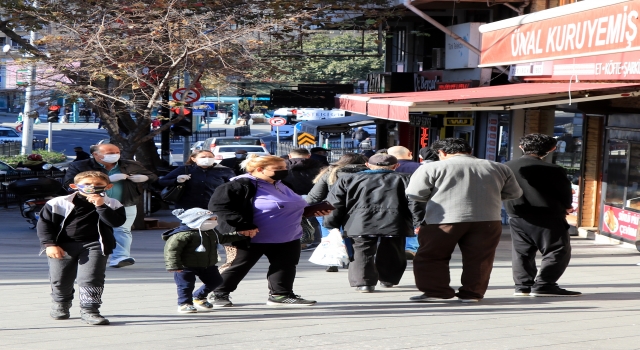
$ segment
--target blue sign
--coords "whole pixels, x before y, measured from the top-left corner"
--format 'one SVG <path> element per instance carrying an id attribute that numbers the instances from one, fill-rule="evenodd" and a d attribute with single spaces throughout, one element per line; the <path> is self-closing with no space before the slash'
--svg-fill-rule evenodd
<path id="1" fill-rule="evenodd" d="M 300 132 L 302 132 L 302 123 L 299 123 L 295 124 L 295 129 Z"/>

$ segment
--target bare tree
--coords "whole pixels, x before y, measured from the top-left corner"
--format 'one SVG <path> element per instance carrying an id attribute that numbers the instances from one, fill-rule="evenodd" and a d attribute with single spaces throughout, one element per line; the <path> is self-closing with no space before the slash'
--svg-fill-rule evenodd
<path id="1" fill-rule="evenodd" d="M 153 169 L 157 158 L 152 138 L 181 119 L 171 120 L 158 130 L 150 131 L 151 116 L 154 109 L 161 109 L 166 119 L 168 107 L 181 107 L 184 101 L 168 101 L 166 93 L 186 71 L 191 76 L 192 87 L 197 85 L 201 77 L 246 76 L 249 71 L 253 74 L 249 79 L 261 80 L 257 70 L 267 77 L 273 66 L 259 54 L 268 46 L 271 53 L 280 45 L 289 46 L 300 30 L 337 26 L 379 28 L 388 8 L 387 0 L 315 1 L 255 0 L 251 1 L 229 0 L 157 0 L 153 1 L 115 0 L 58 0 L 40 1 L 0 0 L 2 15 L 0 30 L 32 57 L 23 62 L 36 61 L 39 66 L 38 84 L 71 98 L 82 98 L 90 103 L 103 121 L 114 143 L 120 145 L 124 158 L 136 158 Z M 18 27 L 39 32 L 40 38 L 34 46 L 16 33 Z"/>

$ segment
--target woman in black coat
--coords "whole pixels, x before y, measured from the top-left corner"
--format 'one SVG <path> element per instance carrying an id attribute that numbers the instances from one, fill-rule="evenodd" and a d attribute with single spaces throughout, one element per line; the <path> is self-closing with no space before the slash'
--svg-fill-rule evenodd
<path id="1" fill-rule="evenodd" d="M 158 180 L 160 185 L 166 187 L 184 183 L 185 188 L 181 197 L 175 204 L 176 208 L 189 209 L 197 207 L 200 208 L 207 208 L 210 199 L 217 187 L 226 182 L 235 175 L 232 169 L 216 164 L 214 156 L 210 151 L 202 150 L 195 150 L 190 156 L 189 160 L 182 166 L 175 169 L 171 172 Z"/>

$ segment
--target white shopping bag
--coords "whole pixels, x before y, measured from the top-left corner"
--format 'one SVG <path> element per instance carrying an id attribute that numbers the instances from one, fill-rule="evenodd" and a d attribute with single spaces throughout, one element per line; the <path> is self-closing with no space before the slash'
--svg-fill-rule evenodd
<path id="1" fill-rule="evenodd" d="M 312 263 L 325 266 L 344 266 L 349 263 L 349 259 L 346 248 L 341 233 L 339 229 L 332 229 L 327 237 L 323 237 L 321 243 L 314 251 L 309 260 Z"/>

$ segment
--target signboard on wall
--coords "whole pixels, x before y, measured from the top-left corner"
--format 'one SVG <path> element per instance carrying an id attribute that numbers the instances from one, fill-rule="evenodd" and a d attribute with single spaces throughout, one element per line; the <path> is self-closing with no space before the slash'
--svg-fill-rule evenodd
<path id="1" fill-rule="evenodd" d="M 447 117 L 449 118 L 444 118 L 444 126 L 473 126 L 473 118 L 471 117 Z"/>
<path id="2" fill-rule="evenodd" d="M 638 225 L 640 221 L 640 213 L 623 210 L 612 206 L 604 205 L 602 225 L 601 231 L 633 241 L 636 240 Z"/>
<path id="3" fill-rule="evenodd" d="M 492 161 L 497 161 L 497 154 L 499 147 L 499 140 L 498 136 L 499 130 L 499 120 L 497 114 L 489 114 L 488 120 L 487 133 L 486 159 Z"/>
<path id="4" fill-rule="evenodd" d="M 447 36 L 445 45 L 445 69 L 455 69 L 474 68 L 478 67 L 479 59 L 479 55 L 471 51 L 465 46 L 457 40 L 450 36 Z M 448 27 L 447 28 L 470 44 L 475 47 L 479 47 L 480 43 L 480 36 L 479 27 L 484 23 L 464 23 Z"/>

